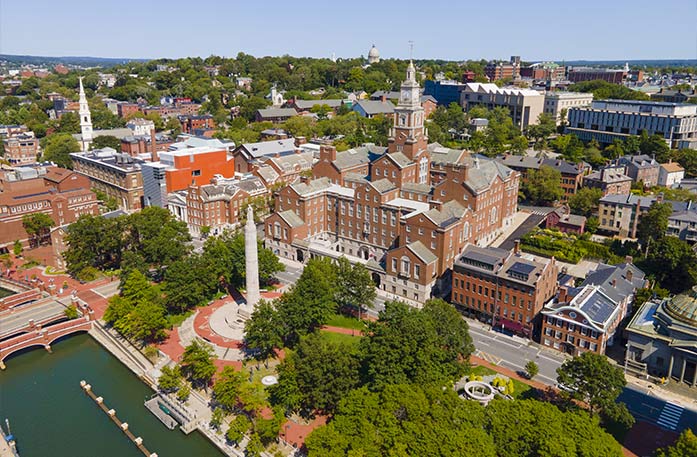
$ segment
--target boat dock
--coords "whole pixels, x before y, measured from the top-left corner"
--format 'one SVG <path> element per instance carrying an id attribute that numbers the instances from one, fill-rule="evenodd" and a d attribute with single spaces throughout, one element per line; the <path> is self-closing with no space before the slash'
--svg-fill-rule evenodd
<path id="1" fill-rule="evenodd" d="M 151 453 L 143 444 L 142 438 L 135 436 L 129 429 L 128 423 L 122 421 L 116 416 L 116 412 L 114 409 L 110 409 L 105 405 L 102 397 L 96 396 L 92 390 L 91 385 L 84 380 L 80 381 L 80 385 L 83 390 L 91 399 L 95 401 L 102 411 L 104 411 L 119 428 L 136 446 L 146 457 L 158 457 L 156 453 Z"/>
<path id="2" fill-rule="evenodd" d="M 159 401 L 159 397 L 157 395 L 146 401 L 145 400 L 144 406 L 150 411 L 170 430 L 174 430 L 178 424 L 176 420 L 165 411 Z"/>

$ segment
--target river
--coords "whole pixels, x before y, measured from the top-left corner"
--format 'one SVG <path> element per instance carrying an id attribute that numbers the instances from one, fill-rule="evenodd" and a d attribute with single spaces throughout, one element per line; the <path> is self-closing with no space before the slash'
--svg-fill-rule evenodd
<path id="1" fill-rule="evenodd" d="M 142 438 L 147 449 L 161 457 L 219 457 L 223 455 L 198 431 L 187 436 L 178 429 L 170 431 L 143 406 L 144 399 L 152 394 L 151 390 L 113 356 L 85 333 L 54 343 L 52 355 L 43 349 L 35 349 L 6 359 L 7 370 L 0 372 L 0 419 L 9 418 L 12 431 L 17 441 L 21 457 L 143 457 L 142 453 L 126 437 L 98 406 L 80 389 L 79 382 L 83 379 L 92 385 L 96 395 L 103 397 L 106 405 L 116 410 L 118 418 L 129 424 L 130 431 Z"/>

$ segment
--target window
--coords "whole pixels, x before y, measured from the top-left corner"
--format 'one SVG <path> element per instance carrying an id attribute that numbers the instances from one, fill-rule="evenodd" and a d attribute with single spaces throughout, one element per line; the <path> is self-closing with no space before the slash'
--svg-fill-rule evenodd
<path id="1" fill-rule="evenodd" d="M 397 272 L 397 260 L 398 259 L 394 258 L 392 260 L 392 268 L 393 272 Z"/>
<path id="2" fill-rule="evenodd" d="M 414 277 L 416 278 L 420 278 L 420 265 L 416 265 L 415 263 L 414 268 Z"/>
<path id="3" fill-rule="evenodd" d="M 201 176 L 201 170 L 193 170 L 192 172 L 192 176 Z"/>

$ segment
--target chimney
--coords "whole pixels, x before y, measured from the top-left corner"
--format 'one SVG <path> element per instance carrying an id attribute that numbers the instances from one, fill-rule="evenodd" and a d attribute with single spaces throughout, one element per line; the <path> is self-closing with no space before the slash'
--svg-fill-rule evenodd
<path id="1" fill-rule="evenodd" d="M 307 141 L 306 137 L 302 136 L 299 136 L 295 138 L 295 145 L 296 147 L 300 147 L 302 144 L 306 144 L 307 142 Z"/>
<path id="2" fill-rule="evenodd" d="M 514 254 L 519 254 L 520 250 L 520 240 L 518 239 L 517 238 L 514 242 L 514 250 L 513 248 Z"/>
<path id="3" fill-rule="evenodd" d="M 630 264 L 634 263 L 633 262 L 633 257 L 631 255 L 627 255 L 626 257 L 625 255 L 625 263 Z"/>
<path id="4" fill-rule="evenodd" d="M 557 298 L 558 303 L 566 303 L 568 299 L 568 290 L 567 286 L 562 286 L 558 288 L 560 289 L 559 290 Z"/>
<path id="5" fill-rule="evenodd" d="M 630 269 L 628 269 L 626 274 L 625 276 L 627 281 L 631 282 L 633 278 L 633 271 Z"/>
<path id="6" fill-rule="evenodd" d="M 600 181 L 603 182 L 605 178 L 605 174 L 606 170 L 607 169 L 603 168 L 602 167 L 600 177 Z"/>
<path id="7" fill-rule="evenodd" d="M 387 101 L 387 98 L 385 94 L 382 94 L 380 97 L 380 101 L 384 103 L 385 102 Z"/>
<path id="8" fill-rule="evenodd" d="M 157 146 L 155 129 L 154 128 L 150 130 L 151 138 L 151 161 L 156 163 L 159 159 L 157 150 Z"/>
<path id="9" fill-rule="evenodd" d="M 656 199 L 656 203 L 663 203 L 664 199 L 664 195 L 663 192 L 661 192 L 657 195 Z"/>
<path id="10" fill-rule="evenodd" d="M 320 161 L 325 161 L 333 162 L 336 158 L 336 148 L 333 146 L 328 144 L 324 144 L 320 146 Z"/>
<path id="11" fill-rule="evenodd" d="M 617 282 L 615 278 L 613 278 L 611 282 L 612 287 L 616 287 L 616 284 Z"/>

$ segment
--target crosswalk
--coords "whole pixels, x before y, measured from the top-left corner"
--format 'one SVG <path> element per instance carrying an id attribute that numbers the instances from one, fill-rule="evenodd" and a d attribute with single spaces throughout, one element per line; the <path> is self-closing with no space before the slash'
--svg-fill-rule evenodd
<path id="1" fill-rule="evenodd" d="M 680 420 L 681 416 L 683 412 L 683 408 L 680 406 L 670 402 L 666 402 L 662 410 L 656 423 L 660 426 L 666 429 L 671 430 L 675 430 Z"/>

